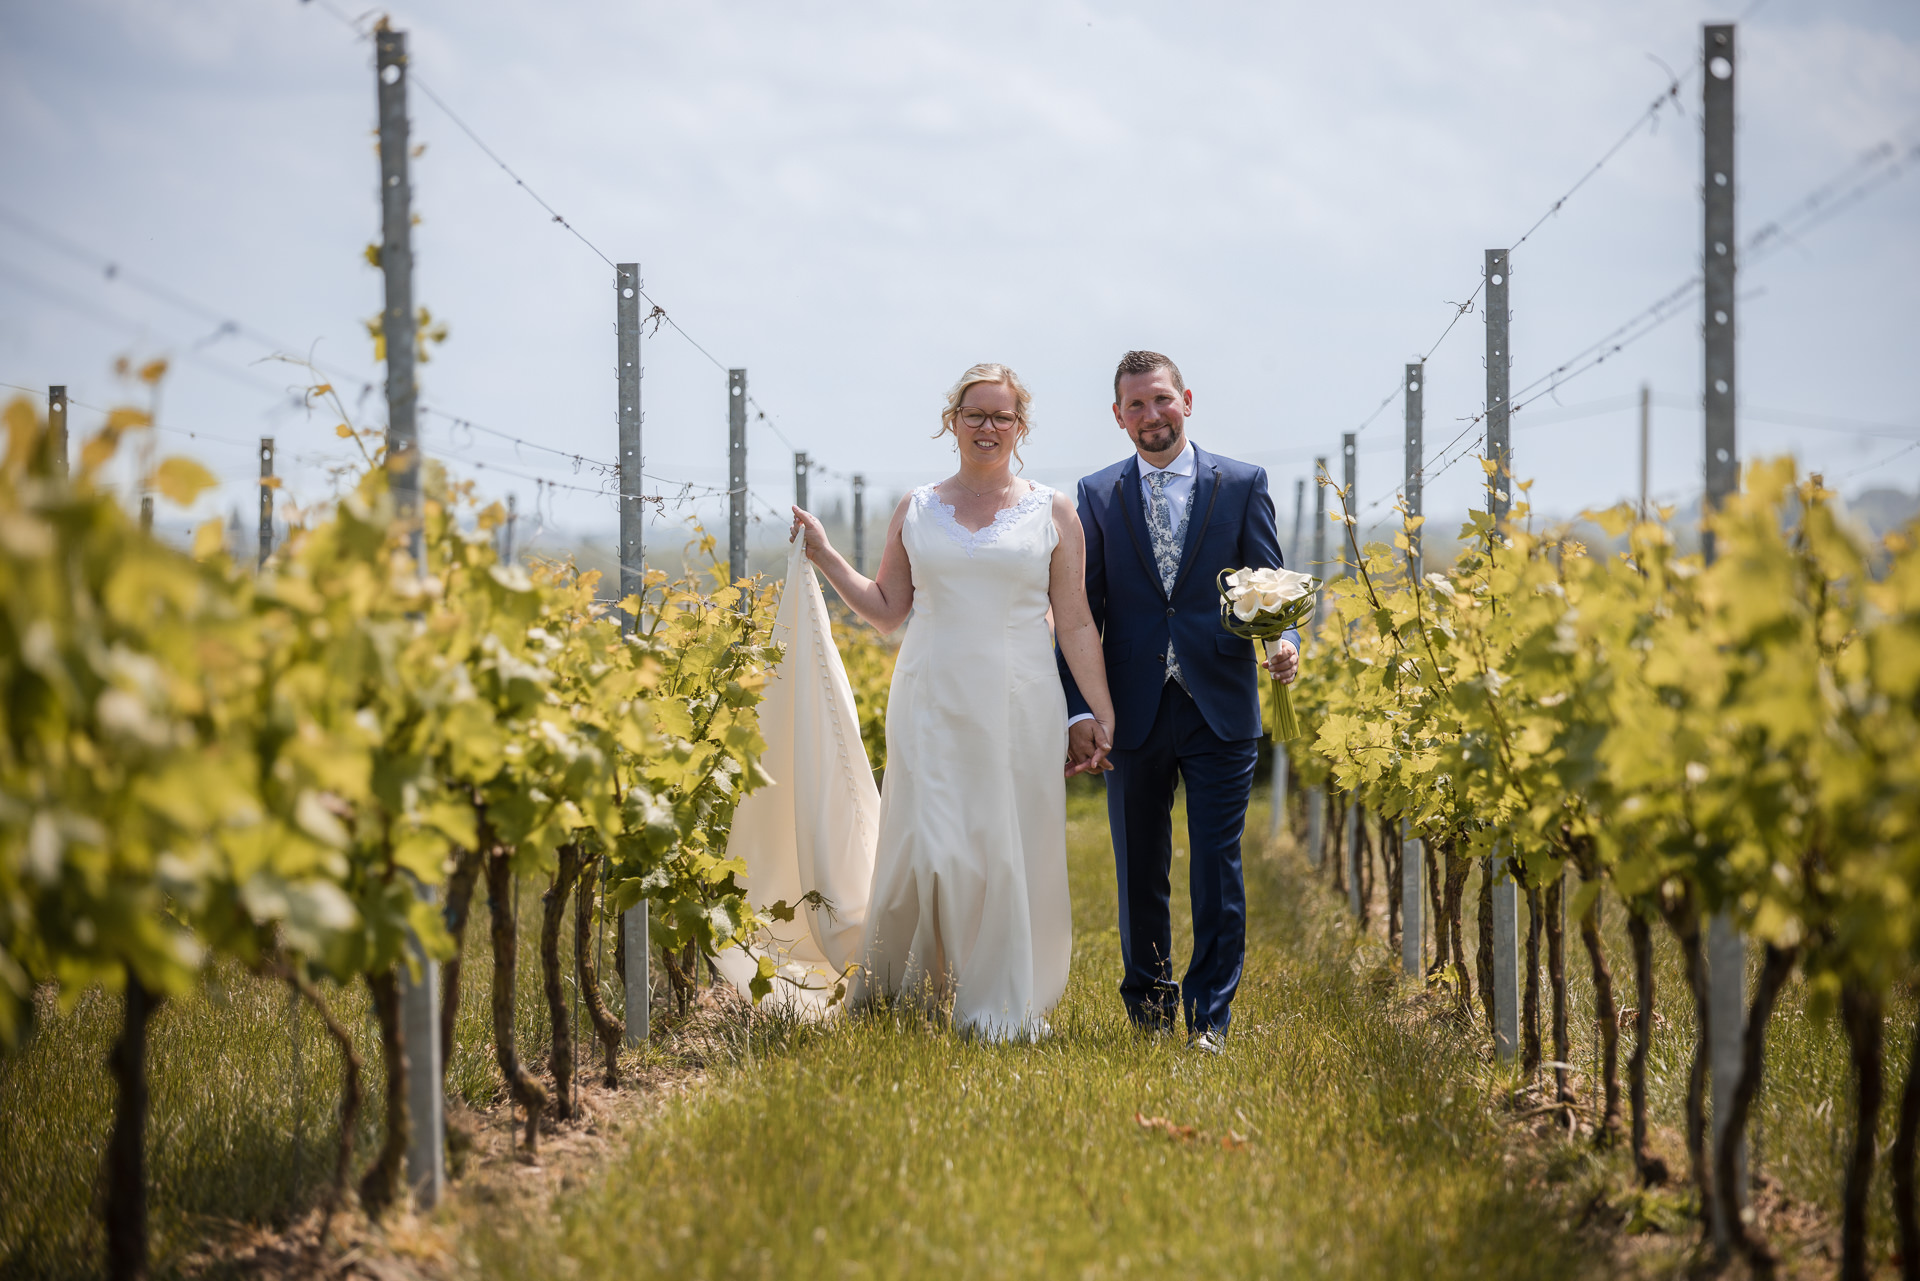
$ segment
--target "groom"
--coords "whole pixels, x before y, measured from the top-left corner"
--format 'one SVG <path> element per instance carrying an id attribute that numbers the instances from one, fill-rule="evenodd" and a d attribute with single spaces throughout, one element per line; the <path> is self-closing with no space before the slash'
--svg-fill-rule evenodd
<path id="1" fill-rule="evenodd" d="M 1283 567 L 1265 470 L 1198 449 L 1185 436 L 1194 401 L 1173 361 L 1154 351 L 1129 351 L 1116 369 L 1114 414 L 1136 454 L 1079 482 L 1078 512 L 1086 534 L 1086 591 L 1102 643 L 1117 722 L 1106 788 L 1119 891 L 1119 925 L 1124 971 L 1120 992 L 1132 1021 L 1150 1031 L 1172 1031 L 1178 1002 L 1193 1047 L 1218 1054 L 1242 970 L 1246 917 L 1240 846 L 1261 730 L 1255 645 L 1222 629 L 1216 578 L 1222 569 Z M 1177 777 L 1186 785 L 1194 948 L 1182 986 L 1173 983 L 1169 889 L 1172 805 Z M 1084 767 L 1095 754 L 1095 724 L 1063 660 L 1059 667 L 1070 711 L 1069 764 Z M 1290 684 L 1298 672 L 1298 637 L 1290 631 L 1271 656 L 1271 673 Z"/>

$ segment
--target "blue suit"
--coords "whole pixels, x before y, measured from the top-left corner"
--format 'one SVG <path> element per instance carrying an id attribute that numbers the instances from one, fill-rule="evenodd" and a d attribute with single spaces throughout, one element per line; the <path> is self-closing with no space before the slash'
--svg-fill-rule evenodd
<path id="1" fill-rule="evenodd" d="M 1114 770 L 1106 775 L 1110 824 L 1115 851 L 1124 973 L 1120 992 L 1132 1019 L 1146 1025 L 1170 1025 L 1177 1000 L 1190 1031 L 1225 1030 L 1242 969 L 1246 912 L 1240 846 L 1261 729 L 1255 644 L 1221 628 L 1217 576 L 1222 569 L 1284 567 L 1265 470 L 1194 447 L 1195 473 L 1179 570 L 1169 593 L 1154 564 L 1137 454 L 1080 481 L 1077 508 L 1086 535 L 1088 601 L 1102 636 L 1108 681 L 1115 709 Z M 1173 984 L 1170 922 L 1171 810 L 1177 778 L 1186 786 L 1195 949 L 1182 986 Z M 1062 658 L 1059 666 L 1071 716 L 1089 710 Z M 1186 687 L 1167 679 L 1165 656 L 1171 640 Z"/>

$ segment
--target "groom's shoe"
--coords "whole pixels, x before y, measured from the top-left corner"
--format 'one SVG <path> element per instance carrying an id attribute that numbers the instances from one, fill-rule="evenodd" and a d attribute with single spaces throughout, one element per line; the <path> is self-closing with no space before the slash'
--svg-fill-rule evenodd
<path id="1" fill-rule="evenodd" d="M 1194 1033 L 1189 1037 L 1188 1048 L 1193 1051 L 1213 1056 L 1224 1054 L 1225 1042 L 1224 1034 L 1213 1029 L 1207 1029 Z"/>

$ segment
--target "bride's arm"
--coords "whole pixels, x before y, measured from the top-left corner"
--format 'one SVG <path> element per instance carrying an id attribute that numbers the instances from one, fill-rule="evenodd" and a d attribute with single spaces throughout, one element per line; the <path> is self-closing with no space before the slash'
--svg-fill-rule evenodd
<path id="1" fill-rule="evenodd" d="M 901 500 L 891 520 L 876 577 L 870 579 L 858 573 L 832 546 L 818 518 L 796 507 L 790 540 L 805 533 L 807 558 L 816 565 L 846 604 L 860 617 L 882 633 L 891 633 L 904 622 L 911 610 L 914 595 L 911 571 L 902 534 L 909 496 Z"/>
<path id="2" fill-rule="evenodd" d="M 1112 744 L 1114 713 L 1108 685 L 1100 636 L 1087 600 L 1085 585 L 1085 533 L 1071 499 L 1057 493 L 1053 501 L 1053 519 L 1060 536 L 1051 560 L 1049 591 L 1057 644 L 1099 730 L 1096 757 L 1082 768 L 1099 771 Z"/>

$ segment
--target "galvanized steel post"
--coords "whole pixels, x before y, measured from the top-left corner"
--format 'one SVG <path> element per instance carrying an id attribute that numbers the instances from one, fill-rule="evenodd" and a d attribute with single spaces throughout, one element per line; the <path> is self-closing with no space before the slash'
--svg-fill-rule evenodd
<path id="1" fill-rule="evenodd" d="M 736 583 L 746 575 L 747 489 L 746 463 L 747 453 L 746 428 L 746 369 L 730 369 L 728 375 L 729 397 L 729 580 Z"/>
<path id="2" fill-rule="evenodd" d="M 1270 788 L 1270 818 L 1268 838 L 1270 844 L 1277 843 L 1284 831 L 1286 810 L 1290 784 L 1290 754 L 1288 744 L 1284 741 L 1276 739 L 1273 744 L 1272 777 Z M 1297 479 L 1292 538 L 1282 555 L 1284 561 L 1287 549 L 1291 549 L 1297 559 L 1303 514 L 1305 479 Z"/>
<path id="3" fill-rule="evenodd" d="M 1308 857 L 1310 866 L 1317 868 L 1321 866 L 1325 855 L 1325 792 L 1323 787 L 1317 785 L 1309 788 L 1307 793 Z"/>
<path id="4" fill-rule="evenodd" d="M 1650 443 L 1650 385 L 1643 383 L 1640 389 L 1639 416 L 1639 516 L 1643 522 L 1649 515 Z"/>
<path id="5" fill-rule="evenodd" d="M 1409 518 L 1422 515 L 1423 493 L 1423 402 L 1424 362 L 1416 362 L 1405 365 L 1404 505 Z M 1418 582 L 1421 568 L 1421 530 L 1416 526 L 1407 531 L 1410 547 L 1406 553 L 1410 585 Z"/>
<path id="6" fill-rule="evenodd" d="M 56 474 L 63 478 L 68 475 L 69 465 L 68 426 L 68 400 L 66 385 L 50 385 L 48 389 L 48 423 L 50 438 L 50 450 Z"/>
<path id="7" fill-rule="evenodd" d="M 1326 457 L 1315 458 L 1314 479 L 1315 501 L 1311 560 L 1307 569 L 1317 577 L 1326 577 L 1325 556 L 1326 529 L 1328 522 L 1325 479 L 1330 479 Z M 1308 855 L 1310 866 L 1320 868 L 1325 856 L 1326 834 L 1326 798 L 1324 785 L 1310 786 L 1307 793 Z M 1308 621 L 1309 635 L 1315 629 L 1320 612 L 1320 597 L 1316 592 L 1313 616 Z"/>
<path id="8" fill-rule="evenodd" d="M 1423 513 L 1424 451 L 1424 362 L 1412 362 L 1405 365 L 1404 388 L 1404 479 L 1403 504 L 1409 524 L 1406 533 L 1409 543 L 1406 555 L 1409 586 L 1417 591 L 1421 570 L 1421 528 L 1413 521 Z M 1409 827 L 1403 819 L 1401 826 L 1402 856 L 1402 957 L 1404 973 L 1415 978 L 1424 973 L 1424 928 L 1425 912 L 1423 844 L 1419 838 L 1409 836 Z"/>
<path id="9" fill-rule="evenodd" d="M 1424 975 L 1425 943 L 1425 865 L 1423 841 L 1419 838 L 1407 836 L 1408 826 L 1402 822 L 1402 932 L 1401 947 L 1403 970 L 1408 977 L 1418 978 Z"/>
<path id="10" fill-rule="evenodd" d="M 1287 742 L 1276 739 L 1273 744 L 1272 777 L 1270 788 L 1270 819 L 1268 839 L 1270 844 L 1277 843 L 1284 830 L 1286 806 L 1290 782 L 1290 756 Z"/>
<path id="11" fill-rule="evenodd" d="M 1493 879 L 1493 979 L 1494 1033 L 1496 1056 L 1501 1062 L 1511 1062 L 1518 1056 L 1520 1043 L 1520 987 L 1517 885 L 1508 866 L 1507 841 L 1503 837 L 1496 846 L 1496 851 L 1484 866 Z"/>
<path id="12" fill-rule="evenodd" d="M 403 520 L 411 525 L 418 520 L 419 480 L 415 368 L 416 325 L 411 276 L 411 217 L 406 76 L 408 63 L 405 33 L 382 27 L 375 31 L 382 224 L 380 263 L 384 284 L 382 335 L 387 367 L 386 396 L 388 411 L 387 451 L 394 495 Z"/>
<path id="13" fill-rule="evenodd" d="M 1351 550 L 1357 559 L 1358 513 L 1356 509 L 1357 497 L 1357 433 L 1343 433 L 1342 446 L 1344 465 L 1343 482 L 1345 499 L 1343 505 L 1343 545 L 1341 551 L 1342 575 L 1355 572 L 1353 564 L 1346 559 Z"/>
<path id="14" fill-rule="evenodd" d="M 381 25 L 375 32 L 382 228 L 380 264 L 384 280 L 382 335 L 386 360 L 387 461 L 398 518 L 409 530 L 416 569 L 424 571 L 424 545 L 419 520 L 420 472 L 416 412 L 415 349 L 416 325 L 411 276 L 411 211 L 406 79 L 409 66 L 405 34 Z M 445 1181 L 444 1087 L 440 1061 L 438 964 L 420 954 L 416 967 L 401 966 L 402 1026 L 412 1136 L 407 1156 L 407 1176 L 417 1204 L 430 1209 L 440 1201 Z"/>
<path id="15" fill-rule="evenodd" d="M 644 286 L 637 262 L 616 264 L 617 423 L 620 492 L 619 573 L 621 599 L 643 598 L 645 567 L 644 534 L 643 364 L 641 342 L 641 292 Z M 648 902 L 644 900 L 622 914 L 619 926 L 623 934 L 625 965 L 621 978 L 624 995 L 624 1044 L 630 1048 L 646 1045 L 650 1039 L 650 951 Z M 630 634 L 639 627 L 640 616 L 621 614 L 621 627 Z"/>
<path id="16" fill-rule="evenodd" d="M 1302 535 L 1306 478 L 1296 478 L 1296 497 L 1291 540 L 1288 544 L 1288 548 L 1297 558 Z"/>
<path id="17" fill-rule="evenodd" d="M 1488 511 L 1497 521 L 1504 519 L 1511 505 L 1510 380 L 1511 361 L 1509 291 L 1510 261 L 1507 249 L 1488 249 L 1484 254 L 1486 338 L 1486 456 L 1495 466 L 1488 478 Z"/>
<path id="18" fill-rule="evenodd" d="M 1509 292 L 1510 258 L 1508 249 L 1489 249 L 1484 252 L 1486 371 L 1486 455 L 1495 465 L 1488 479 L 1488 511 L 1497 521 L 1505 519 L 1511 503 L 1510 386 L 1511 365 Z M 1493 877 L 1494 997 L 1496 1056 L 1502 1061 L 1512 1061 L 1519 1053 L 1518 897 L 1503 839 L 1485 869 Z"/>
<path id="19" fill-rule="evenodd" d="M 273 487 L 270 483 L 274 476 L 274 437 L 261 437 L 260 442 L 260 476 L 259 497 L 258 565 L 263 567 L 272 554 L 273 546 Z"/>
<path id="20" fill-rule="evenodd" d="M 864 503 L 865 481 L 863 474 L 855 474 L 852 479 L 852 522 L 853 562 L 856 573 L 865 574 L 865 534 Z"/>
<path id="21" fill-rule="evenodd" d="M 1707 509 L 1716 511 L 1739 487 L 1735 410 L 1736 403 L 1735 80 L 1735 26 L 1706 25 L 1702 46 L 1704 141 L 1703 201 L 1705 492 Z M 1712 916 L 1708 930 L 1710 1067 L 1712 1082 L 1712 1138 L 1717 1153 L 1741 1074 L 1745 1011 L 1745 943 L 1724 908 Z M 1747 1178 L 1744 1138 L 1736 1151 L 1736 1201 L 1744 1206 Z M 1714 1200 L 1714 1239 L 1723 1246 L 1731 1240 L 1732 1231 Z M 1703 535 L 1703 552 L 1709 564 L 1716 554 L 1712 532 Z"/>

